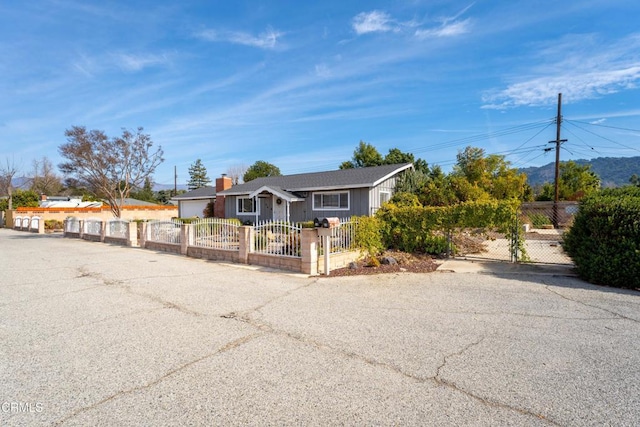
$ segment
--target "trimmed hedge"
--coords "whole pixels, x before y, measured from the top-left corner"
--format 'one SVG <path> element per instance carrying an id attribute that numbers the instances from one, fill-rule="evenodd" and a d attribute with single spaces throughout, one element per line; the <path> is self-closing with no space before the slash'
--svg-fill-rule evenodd
<path id="1" fill-rule="evenodd" d="M 564 249 L 574 261 L 579 276 L 592 283 L 623 288 L 640 288 L 640 188 L 628 186 L 620 188 L 603 190 L 599 193 L 582 199 L 572 227 L 564 236 Z"/>
<path id="2" fill-rule="evenodd" d="M 377 211 L 376 216 L 380 221 L 383 241 L 385 246 L 407 252 L 419 252 L 439 255 L 447 252 L 448 246 L 446 234 L 455 229 L 466 228 L 495 228 L 508 234 L 511 239 L 517 240 L 520 252 L 525 256 L 522 244 L 521 227 L 514 227 L 519 205 L 517 200 L 507 201 L 485 200 L 468 202 L 442 207 L 433 207 L 397 206 L 393 204 L 387 204 Z"/>

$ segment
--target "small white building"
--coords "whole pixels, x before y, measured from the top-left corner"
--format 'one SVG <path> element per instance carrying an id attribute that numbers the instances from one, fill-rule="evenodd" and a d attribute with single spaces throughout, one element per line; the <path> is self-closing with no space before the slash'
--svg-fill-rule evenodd
<path id="1" fill-rule="evenodd" d="M 43 208 L 83 208 L 102 207 L 103 203 L 100 201 L 89 201 L 83 202 L 80 197 L 68 196 L 51 196 L 49 197 L 43 194 L 40 201 L 39 206 Z"/>

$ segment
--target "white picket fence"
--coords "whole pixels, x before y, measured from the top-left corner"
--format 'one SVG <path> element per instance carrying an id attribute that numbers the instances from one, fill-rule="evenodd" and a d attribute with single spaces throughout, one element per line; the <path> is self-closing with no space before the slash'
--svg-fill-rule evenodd
<path id="1" fill-rule="evenodd" d="M 91 218 L 83 221 L 83 233 L 89 235 L 101 236 L 102 219 Z"/>
<path id="2" fill-rule="evenodd" d="M 265 221 L 257 223 L 254 227 L 254 252 L 259 254 L 283 256 L 288 257 L 301 257 L 300 235 L 302 228 L 300 224 L 285 222 L 287 221 Z"/>
<path id="3" fill-rule="evenodd" d="M 182 223 L 177 220 L 161 220 L 157 221 L 151 221 L 147 223 L 146 232 L 147 230 L 146 240 L 153 242 L 177 244 L 181 244 L 180 230 Z"/>
<path id="4" fill-rule="evenodd" d="M 80 233 L 80 220 L 74 217 L 70 217 L 65 220 L 64 225 L 65 229 L 63 230 L 67 233 Z"/>
<path id="5" fill-rule="evenodd" d="M 107 222 L 107 225 L 105 231 L 105 235 L 109 237 L 115 238 L 119 238 L 123 239 L 128 237 L 129 221 L 120 219 L 112 219 Z"/>
<path id="6" fill-rule="evenodd" d="M 329 238 L 331 248 L 330 253 L 334 254 L 348 252 L 355 250 L 355 234 L 357 223 L 356 218 L 341 218 L 339 225 L 331 229 L 331 235 Z M 324 237 L 319 237 L 319 242 L 318 242 L 320 253 L 324 253 Z"/>
<path id="7" fill-rule="evenodd" d="M 231 250 L 239 250 L 239 242 L 240 244 L 239 232 L 240 222 L 236 220 L 213 218 L 203 218 L 191 224 L 191 231 L 192 235 L 191 242 L 193 246 L 216 249 Z"/>

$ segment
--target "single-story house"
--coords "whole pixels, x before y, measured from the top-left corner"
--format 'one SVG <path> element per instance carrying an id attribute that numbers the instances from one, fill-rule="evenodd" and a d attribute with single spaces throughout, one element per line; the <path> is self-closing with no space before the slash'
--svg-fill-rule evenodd
<path id="1" fill-rule="evenodd" d="M 224 174 L 215 180 L 215 187 L 209 186 L 202 187 L 174 197 L 170 200 L 178 202 L 179 218 L 200 217 L 204 217 L 203 213 L 208 203 L 214 202 L 214 216 L 219 217 L 223 217 L 224 215 L 222 203 L 224 203 L 224 197 L 217 197 L 215 193 L 231 188 L 232 182 L 231 178 Z"/>
<path id="2" fill-rule="evenodd" d="M 225 218 L 237 218 L 244 221 L 282 220 L 296 222 L 307 221 L 322 217 L 343 217 L 371 215 L 392 196 L 398 176 L 408 169 L 414 168 L 412 163 L 404 163 L 371 167 L 258 178 L 217 193 L 218 197 L 225 196 L 224 211 Z"/>

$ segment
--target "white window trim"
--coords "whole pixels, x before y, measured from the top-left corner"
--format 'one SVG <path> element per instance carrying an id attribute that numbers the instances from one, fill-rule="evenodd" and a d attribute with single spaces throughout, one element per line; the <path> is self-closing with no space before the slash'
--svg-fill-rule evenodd
<path id="1" fill-rule="evenodd" d="M 348 190 L 346 191 L 338 191 L 316 192 L 312 192 L 312 211 L 350 211 L 350 191 Z M 347 194 L 347 208 L 333 207 L 317 207 L 315 203 L 315 195 L 319 194 L 322 195 L 343 194 Z"/>
<path id="2" fill-rule="evenodd" d="M 382 203 L 381 196 L 383 194 L 387 194 L 387 199 L 385 202 L 387 202 L 391 200 L 391 191 L 381 190 L 383 191 L 379 191 L 379 195 L 378 200 L 380 208 L 384 202 L 383 201 Z"/>
<path id="3" fill-rule="evenodd" d="M 256 210 L 255 212 L 241 212 L 239 209 L 239 201 L 242 200 L 247 199 L 254 200 L 254 198 L 250 197 L 245 197 L 238 196 L 236 199 L 235 203 L 236 209 L 236 215 L 259 215 L 260 213 L 260 203 L 259 199 L 255 200 Z"/>

